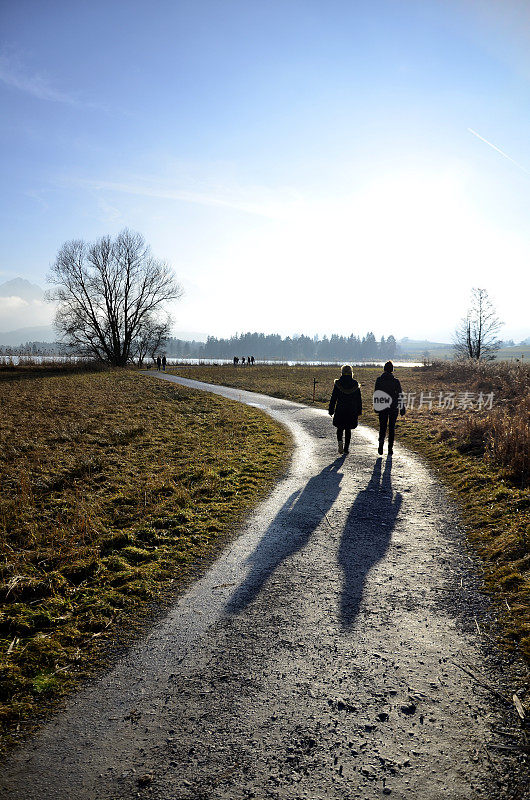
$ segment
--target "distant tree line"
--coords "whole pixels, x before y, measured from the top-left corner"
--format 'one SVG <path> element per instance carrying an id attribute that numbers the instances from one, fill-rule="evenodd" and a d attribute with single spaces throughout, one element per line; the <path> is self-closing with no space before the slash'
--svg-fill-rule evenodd
<path id="1" fill-rule="evenodd" d="M 168 337 L 165 341 L 163 350 L 168 356 L 172 357 L 187 358 L 185 357 L 196 358 L 204 357 L 205 342 L 184 340 L 172 337 Z"/>
<path id="2" fill-rule="evenodd" d="M 277 334 L 252 333 L 248 332 L 228 338 L 217 338 L 210 335 L 205 343 L 185 341 L 173 338 L 167 338 L 166 351 L 169 356 L 184 357 L 232 359 L 234 355 L 245 356 L 252 355 L 261 360 L 321 361 L 334 360 L 353 361 L 390 359 L 398 353 L 398 347 L 394 336 L 382 337 L 378 342 L 373 333 L 369 332 L 361 338 L 352 334 L 348 336 L 333 335 L 313 338 L 303 335 L 283 338 Z"/>
<path id="3" fill-rule="evenodd" d="M 254 355 L 256 359 L 266 360 L 307 361 L 317 361 L 340 360 L 344 361 L 379 360 L 392 358 L 399 352 L 394 336 L 382 337 L 378 342 L 370 331 L 365 337 L 351 335 L 347 337 L 334 334 L 330 337 L 325 336 L 312 338 L 304 335 L 282 338 L 279 334 L 247 333 L 225 339 L 209 336 L 206 343 L 197 341 L 190 341 L 169 337 L 159 343 L 159 351 L 173 357 L 188 358 L 218 358 L 231 360 L 235 354 L 240 357 Z M 18 346 L 0 345 L 0 356 L 16 355 L 35 356 L 82 354 L 83 348 L 72 348 L 61 342 L 32 341 Z"/>
<path id="4" fill-rule="evenodd" d="M 18 355 L 19 356 L 64 356 L 68 354 L 68 350 L 64 344 L 60 342 L 29 341 L 19 345 L 0 345 L 0 356 Z"/>

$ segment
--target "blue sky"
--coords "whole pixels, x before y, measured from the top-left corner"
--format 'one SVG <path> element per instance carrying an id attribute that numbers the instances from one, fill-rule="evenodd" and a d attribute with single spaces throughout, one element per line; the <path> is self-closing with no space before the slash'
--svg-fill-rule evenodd
<path id="1" fill-rule="evenodd" d="M 471 286 L 487 288 L 506 324 L 502 335 L 519 339 L 530 334 L 528 309 L 530 162 L 530 8 L 526 2 L 291 1 L 57 2 L 50 0 L 12 0 L 0 6 L 0 77 L 2 178 L 0 280 L 21 276 L 41 284 L 62 242 L 74 238 L 92 239 L 128 227 L 142 231 L 157 255 L 171 261 L 186 293 L 174 310 L 175 329 L 224 335 L 245 330 L 316 333 L 363 333 L 447 339 L 465 310 Z"/>

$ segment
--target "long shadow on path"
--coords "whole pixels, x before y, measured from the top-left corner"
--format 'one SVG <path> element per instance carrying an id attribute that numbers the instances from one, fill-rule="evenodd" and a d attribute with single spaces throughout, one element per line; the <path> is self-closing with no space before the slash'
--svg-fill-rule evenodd
<path id="1" fill-rule="evenodd" d="M 339 494 L 343 473 L 338 471 L 345 461 L 343 456 L 325 468 L 317 475 L 311 478 L 303 489 L 293 493 L 279 511 L 248 560 L 251 565 L 251 569 L 244 582 L 236 591 L 226 605 L 226 611 L 233 614 L 242 610 L 255 599 L 269 577 L 283 561 L 304 547 L 308 542 L 311 536 L 335 501 Z"/>
<path id="2" fill-rule="evenodd" d="M 343 532 L 339 549 L 339 563 L 343 571 L 343 586 L 340 604 L 340 620 L 343 628 L 350 628 L 358 612 L 367 575 L 372 568 L 386 553 L 402 502 L 402 494 L 393 493 L 391 479 L 392 458 L 388 457 L 382 474 L 382 458 L 377 458 L 371 478 L 366 488 L 358 494 L 351 509 Z"/>

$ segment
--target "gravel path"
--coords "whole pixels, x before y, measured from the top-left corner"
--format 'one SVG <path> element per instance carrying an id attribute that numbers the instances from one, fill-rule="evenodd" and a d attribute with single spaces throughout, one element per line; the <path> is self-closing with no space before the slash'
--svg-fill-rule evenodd
<path id="1" fill-rule="evenodd" d="M 237 800 L 251 798 L 370 800 L 384 796 L 426 800 L 507 797 L 505 750 L 506 712 L 487 691 L 477 686 L 456 664 L 475 672 L 487 670 L 482 642 L 473 621 L 487 609 L 484 600 L 470 583 L 469 563 L 455 511 L 438 482 L 418 458 L 396 444 L 393 458 L 377 458 L 375 433 L 363 427 L 354 432 L 350 456 L 337 458 L 334 431 L 326 412 L 251 393 L 150 373 L 154 377 L 212 391 L 262 408 L 290 429 L 296 445 L 290 469 L 266 501 L 251 515 L 235 541 L 160 623 L 108 673 L 72 697 L 65 708 L 29 742 L 12 753 L 0 779 L 0 797 L 12 800 L 114 800 L 137 797 L 159 800 Z"/>

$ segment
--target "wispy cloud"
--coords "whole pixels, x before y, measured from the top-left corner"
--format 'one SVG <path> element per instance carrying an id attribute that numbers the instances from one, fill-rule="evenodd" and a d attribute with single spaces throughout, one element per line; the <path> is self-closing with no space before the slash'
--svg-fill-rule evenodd
<path id="1" fill-rule="evenodd" d="M 530 175 L 530 171 L 520 164 L 505 152 L 482 136 L 474 130 L 468 127 L 468 131 L 480 140 L 486 144 L 500 154 L 505 158 L 511 162 L 525 173 L 525 174 Z"/>
<path id="2" fill-rule="evenodd" d="M 125 223 L 123 215 L 120 209 L 114 205 L 110 204 L 100 193 L 94 192 L 101 214 L 102 219 L 106 222 L 113 224 L 119 222 Z"/>
<path id="3" fill-rule="evenodd" d="M 41 300 L 27 300 L 16 295 L 6 297 L 0 296 L 0 318 L 3 332 L 8 331 L 24 327 L 46 325 L 50 324 L 53 320 L 54 310 L 53 306 L 45 301 Z"/>
<path id="4" fill-rule="evenodd" d="M 23 69 L 18 59 L 3 53 L 0 56 L 0 81 L 5 85 L 18 90 L 42 100 L 66 104 L 74 106 L 82 105 L 80 101 L 75 97 L 67 93 L 60 91 L 53 87 L 48 78 L 44 75 L 40 73 L 29 73 Z"/>
<path id="5" fill-rule="evenodd" d="M 35 201 L 46 211 L 50 209 L 49 203 L 45 201 L 41 195 L 42 193 L 36 190 L 27 190 L 24 194 Z"/>
<path id="6" fill-rule="evenodd" d="M 221 189 L 213 189 L 209 188 L 204 191 L 196 191 L 179 188 L 169 188 L 154 182 L 141 181 L 133 182 L 128 182 L 97 180 L 82 180 L 75 183 L 90 190 L 114 192 L 151 198 L 179 201 L 208 206 L 233 209 L 238 211 L 271 219 L 284 219 L 284 209 L 298 199 L 294 195 L 278 197 L 264 197 L 265 190 Z"/>

